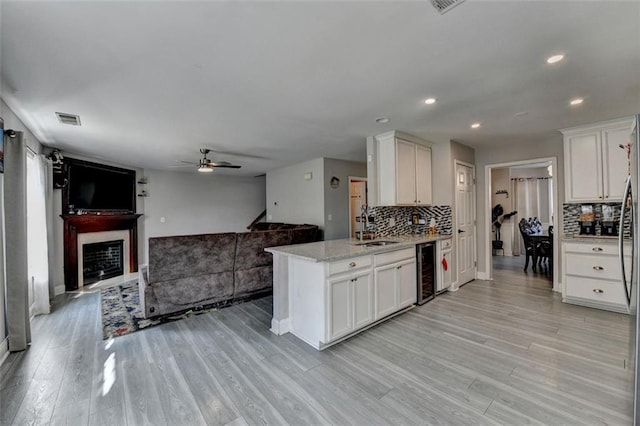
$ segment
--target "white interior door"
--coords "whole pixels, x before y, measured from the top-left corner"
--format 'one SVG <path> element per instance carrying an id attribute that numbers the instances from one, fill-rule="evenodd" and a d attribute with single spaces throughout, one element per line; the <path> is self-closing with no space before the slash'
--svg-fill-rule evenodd
<path id="1" fill-rule="evenodd" d="M 349 212 L 349 227 L 350 231 L 349 234 L 351 238 L 356 238 L 355 232 L 362 229 L 361 217 L 362 211 L 362 207 L 367 205 L 367 183 L 365 178 L 350 178 L 349 187 L 349 195 L 350 199 Z"/>
<path id="2" fill-rule="evenodd" d="M 475 204 L 475 167 L 462 164 L 456 163 L 455 169 L 456 173 L 456 231 L 456 246 L 458 278 L 458 286 L 475 279 L 476 271 L 476 230 L 475 223 L 476 219 Z"/>

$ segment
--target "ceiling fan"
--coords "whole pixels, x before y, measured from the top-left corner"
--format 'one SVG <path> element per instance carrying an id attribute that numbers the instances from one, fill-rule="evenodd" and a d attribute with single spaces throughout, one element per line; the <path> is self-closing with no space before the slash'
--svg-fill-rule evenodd
<path id="1" fill-rule="evenodd" d="M 206 157 L 213 150 L 206 148 L 201 148 L 199 153 L 203 154 L 203 158 L 198 161 L 200 162 L 179 161 L 183 163 L 197 166 L 197 170 L 204 173 L 211 172 L 216 168 L 228 168 L 237 169 L 241 167 L 240 165 L 236 165 L 226 161 L 214 161 Z"/>

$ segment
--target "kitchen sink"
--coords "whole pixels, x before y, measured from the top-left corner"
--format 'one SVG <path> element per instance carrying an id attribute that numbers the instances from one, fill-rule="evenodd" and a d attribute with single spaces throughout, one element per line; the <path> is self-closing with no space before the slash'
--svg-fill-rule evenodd
<path id="1" fill-rule="evenodd" d="M 386 240 L 374 240 L 376 241 L 372 241 L 356 243 L 355 245 L 367 247 L 371 247 L 384 246 L 398 243 L 398 241 Z"/>

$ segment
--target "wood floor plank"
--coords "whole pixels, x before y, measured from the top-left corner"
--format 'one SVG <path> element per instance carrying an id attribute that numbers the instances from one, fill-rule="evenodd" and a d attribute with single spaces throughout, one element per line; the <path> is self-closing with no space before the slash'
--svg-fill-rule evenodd
<path id="1" fill-rule="evenodd" d="M 128 343 L 122 347 L 124 361 L 119 364 L 118 372 L 123 381 L 125 408 L 127 423 L 135 425 L 167 425 L 167 420 L 163 414 L 162 406 L 149 366 L 149 360 L 143 356 L 143 340 L 133 335 L 119 337 Z"/>
<path id="2" fill-rule="evenodd" d="M 170 425 L 206 425 L 207 423 L 200 411 L 193 395 L 173 356 L 158 356 L 158 354 L 170 354 L 170 349 L 160 328 L 149 330 L 141 335 L 146 344 L 145 347 L 153 349 L 153 356 L 149 358 L 149 367 L 153 383 L 158 393 L 165 420 Z"/>
<path id="3" fill-rule="evenodd" d="M 218 342 L 209 334 L 210 329 L 216 326 L 204 320 L 204 315 L 190 319 L 188 327 L 185 322 L 177 324 L 190 342 L 191 346 L 200 353 L 209 370 L 233 401 L 236 408 L 247 422 L 251 424 L 286 424 L 285 420 L 260 391 L 254 386 L 252 382 L 229 358 L 218 346 Z"/>

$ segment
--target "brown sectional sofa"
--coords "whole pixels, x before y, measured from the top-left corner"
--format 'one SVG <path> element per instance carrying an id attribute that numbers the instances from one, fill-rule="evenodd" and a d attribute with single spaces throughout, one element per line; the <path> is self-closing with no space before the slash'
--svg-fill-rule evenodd
<path id="1" fill-rule="evenodd" d="M 314 225 L 300 225 L 273 223 L 258 223 L 251 232 L 241 233 L 223 233 L 149 238 L 149 264 L 141 266 L 139 274 L 139 286 L 140 302 L 146 318 L 181 312 L 191 309 L 222 305 L 268 294 L 272 291 L 273 282 L 272 255 L 263 248 L 317 241 L 318 227 Z"/>

